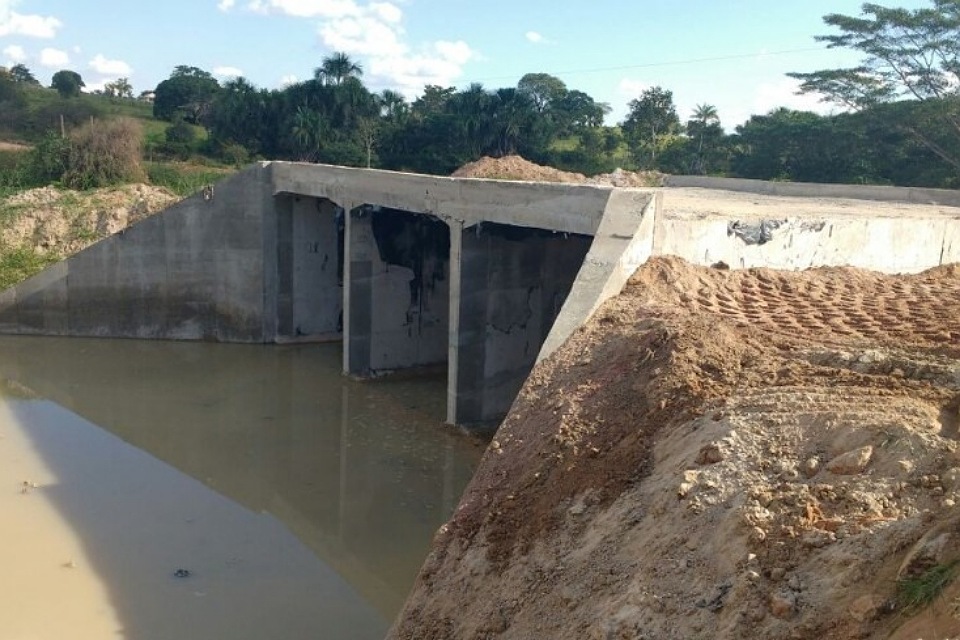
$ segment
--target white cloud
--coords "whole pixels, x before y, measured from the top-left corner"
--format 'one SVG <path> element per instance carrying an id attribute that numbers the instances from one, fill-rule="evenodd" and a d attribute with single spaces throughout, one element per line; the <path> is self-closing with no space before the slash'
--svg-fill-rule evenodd
<path id="1" fill-rule="evenodd" d="M 842 111 L 836 105 L 820 102 L 819 97 L 811 94 L 797 95 L 800 82 L 791 78 L 782 78 L 777 80 L 762 83 L 757 85 L 753 93 L 752 99 L 744 100 L 735 106 L 728 108 L 718 105 L 725 128 L 730 129 L 745 122 L 753 115 L 764 115 L 775 109 L 782 107 L 803 111 L 810 111 L 823 115 Z"/>
<path id="2" fill-rule="evenodd" d="M 299 82 L 299 78 L 295 75 L 291 74 L 288 74 L 281 77 L 280 82 L 280 87 L 287 87 L 295 84 Z"/>
<path id="3" fill-rule="evenodd" d="M 349 54 L 377 57 L 403 56 L 408 49 L 400 40 L 403 31 L 396 26 L 382 21 L 372 14 L 362 16 L 338 18 L 323 23 L 319 30 L 320 36 L 325 45 L 331 49 Z"/>
<path id="4" fill-rule="evenodd" d="M 534 44 L 545 44 L 547 41 L 543 35 L 538 32 L 534 31 L 529 31 L 525 33 L 525 38 L 530 42 Z"/>
<path id="5" fill-rule="evenodd" d="M 425 85 L 451 86 L 462 74 L 462 64 L 475 57 L 475 53 L 463 42 L 449 43 L 441 41 L 434 44 L 432 50 L 428 49 L 421 53 L 392 57 L 376 58 L 372 60 L 370 70 L 372 75 L 395 87 L 408 98 L 414 98 L 420 93 Z"/>
<path id="6" fill-rule="evenodd" d="M 52 48 L 43 48 L 40 53 L 40 65 L 45 67 L 62 69 L 70 63 L 69 55 L 64 51 Z"/>
<path id="7" fill-rule="evenodd" d="M 213 75 L 222 78 L 238 78 L 243 76 L 243 71 L 237 67 L 227 66 L 218 66 L 213 69 Z"/>
<path id="8" fill-rule="evenodd" d="M 131 75 L 133 70 L 126 62 L 119 60 L 110 60 L 106 58 L 101 54 L 97 54 L 89 63 L 89 67 L 101 74 L 119 77 Z"/>
<path id="9" fill-rule="evenodd" d="M 338 18 L 358 15 L 362 12 L 354 0 L 252 0 L 247 5 L 248 9 L 260 13 L 276 13 L 298 17 Z"/>
<path id="10" fill-rule="evenodd" d="M 402 10 L 395 5 L 387 2 L 375 2 L 370 5 L 370 11 L 382 21 L 393 24 L 398 24 L 402 21 L 403 15 Z"/>
<path id="11" fill-rule="evenodd" d="M 51 16 L 29 15 L 20 14 L 12 11 L 12 4 L 7 4 L 6 9 L 0 8 L 0 37 L 15 35 L 47 39 L 54 38 L 58 29 L 63 26 L 61 21 Z"/>
<path id="12" fill-rule="evenodd" d="M 480 57 L 466 42 L 442 40 L 420 43 L 409 43 L 404 26 L 404 13 L 400 6 L 401 2 L 358 0 L 245 0 L 245 8 L 256 13 L 318 19 L 317 33 L 322 44 L 329 52 L 342 52 L 349 55 L 364 68 L 364 81 L 373 88 L 396 88 L 409 97 L 417 95 L 426 84 L 453 85 L 463 72 L 463 65 Z"/>
<path id="13" fill-rule="evenodd" d="M 217 8 L 223 12 L 227 12 L 231 10 L 235 5 L 235 0 L 222 0 L 218 3 Z"/>
<path id="14" fill-rule="evenodd" d="M 27 55 L 25 51 L 21 46 L 15 45 L 11 45 L 4 48 L 2 52 L 8 61 L 7 66 L 11 66 L 26 61 Z"/>

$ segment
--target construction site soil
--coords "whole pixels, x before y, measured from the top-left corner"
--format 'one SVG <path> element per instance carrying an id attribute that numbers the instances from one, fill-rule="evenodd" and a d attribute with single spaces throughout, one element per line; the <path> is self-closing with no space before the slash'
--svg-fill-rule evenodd
<path id="1" fill-rule="evenodd" d="M 675 258 L 655 258 L 639 269 L 620 296 L 610 301 L 559 350 L 536 367 L 488 450 L 454 517 L 441 529 L 391 638 L 471 638 L 684 639 L 692 638 L 825 639 L 878 638 L 941 640 L 960 636 L 960 532 L 960 265 L 945 266 L 912 276 L 889 276 L 848 268 L 821 268 L 798 273 L 758 269 L 739 271 L 696 267 Z"/>

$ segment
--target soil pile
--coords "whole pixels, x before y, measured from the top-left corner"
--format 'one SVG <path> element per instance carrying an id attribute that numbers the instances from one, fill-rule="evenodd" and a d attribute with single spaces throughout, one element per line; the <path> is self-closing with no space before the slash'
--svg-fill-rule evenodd
<path id="1" fill-rule="evenodd" d="M 485 157 L 475 162 L 469 163 L 454 172 L 453 177 L 492 179 L 539 182 L 552 182 L 578 184 L 589 184 L 619 187 L 642 187 L 661 186 L 663 182 L 663 175 L 656 172 L 632 172 L 619 169 L 611 173 L 588 178 L 584 174 L 569 172 L 536 164 L 516 155 L 497 158 Z"/>
<path id="2" fill-rule="evenodd" d="M 956 264 L 912 276 L 884 276 L 854 269 L 827 268 L 798 273 L 761 269 L 733 271 L 695 267 L 675 258 L 655 258 L 640 269 L 620 296 L 610 301 L 555 354 L 536 368 L 486 454 L 453 519 L 443 527 L 391 638 L 631 638 L 906 639 L 960 637 L 960 269 Z"/>
<path id="3" fill-rule="evenodd" d="M 115 233 L 176 202 L 179 198 L 166 189 L 140 184 L 82 192 L 70 191 L 47 187 L 20 192 L 0 201 L 0 251 L 28 248 L 46 256 L 60 258 L 69 256 L 97 241 Z"/>

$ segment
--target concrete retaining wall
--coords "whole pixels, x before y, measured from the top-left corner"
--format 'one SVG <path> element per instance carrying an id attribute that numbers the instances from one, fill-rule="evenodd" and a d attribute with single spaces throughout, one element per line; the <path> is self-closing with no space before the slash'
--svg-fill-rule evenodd
<path id="1" fill-rule="evenodd" d="M 957 240 L 960 227 L 960 219 L 936 219 L 926 220 L 882 218 L 825 219 L 814 216 L 774 219 L 722 219 L 661 216 L 654 235 L 654 255 L 676 255 L 693 263 L 707 266 L 722 262 L 733 268 L 765 267 L 791 270 L 822 266 L 851 266 L 891 273 L 914 273 L 945 263 L 960 261 L 960 244 Z"/>
<path id="2" fill-rule="evenodd" d="M 264 230 L 273 223 L 273 207 L 268 166 L 257 166 L 225 180 L 205 194 L 199 194 L 98 243 L 0 295 L 0 333 L 258 342 L 265 333 L 264 294 L 264 246 L 276 241 Z"/>

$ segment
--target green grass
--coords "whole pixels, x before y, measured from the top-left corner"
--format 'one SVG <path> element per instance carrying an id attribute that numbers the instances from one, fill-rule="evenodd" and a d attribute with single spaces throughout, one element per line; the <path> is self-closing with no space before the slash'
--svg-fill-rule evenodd
<path id="1" fill-rule="evenodd" d="M 53 263 L 57 262 L 60 258 L 43 255 L 30 248 L 22 248 L 6 252 L 0 252 L 0 292 L 34 275 Z"/>
<path id="2" fill-rule="evenodd" d="M 184 197 L 193 194 L 207 185 L 212 184 L 236 172 L 232 169 L 180 163 L 145 162 L 147 174 L 151 184 L 167 188 L 176 194 Z"/>
<path id="3" fill-rule="evenodd" d="M 960 561 L 955 561 L 948 564 L 937 565 L 917 577 L 901 579 L 898 583 L 898 602 L 905 611 L 918 611 L 930 605 L 956 577 L 956 570 Z"/>

